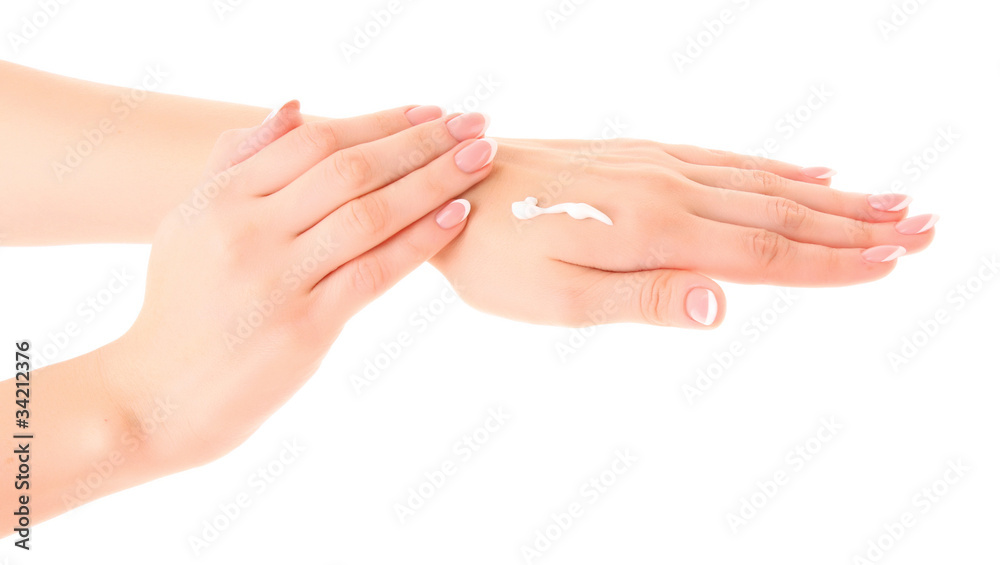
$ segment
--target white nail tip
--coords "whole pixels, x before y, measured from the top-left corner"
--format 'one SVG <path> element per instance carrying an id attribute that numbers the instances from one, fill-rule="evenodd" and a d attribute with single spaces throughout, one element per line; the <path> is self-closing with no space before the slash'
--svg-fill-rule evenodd
<path id="1" fill-rule="evenodd" d="M 927 222 L 917 233 L 918 234 L 923 233 L 927 231 L 933 227 L 937 223 L 939 219 L 939 215 L 933 213 L 929 218 Z"/>
<path id="2" fill-rule="evenodd" d="M 280 110 L 281 108 L 282 107 L 277 107 L 279 108 L 275 108 L 263 121 L 262 124 L 266 123 L 276 116 Z"/>
<path id="3" fill-rule="evenodd" d="M 902 247 L 897 247 L 895 251 L 880 262 L 889 262 L 894 260 L 902 256 L 906 253 L 906 249 Z"/>
<path id="4" fill-rule="evenodd" d="M 464 211 L 463 215 L 460 221 L 464 221 L 469 215 L 471 210 L 471 205 L 469 201 L 465 199 L 458 199 L 454 201 L 463 205 Z"/>
<path id="5" fill-rule="evenodd" d="M 489 138 L 483 138 L 483 140 L 487 142 L 491 147 L 491 154 L 489 160 L 486 162 L 490 163 L 493 161 L 498 151 L 498 144 L 495 139 Z"/>
<path id="6" fill-rule="evenodd" d="M 904 209 L 908 207 L 912 202 L 912 197 L 906 196 L 902 202 L 890 209 L 887 211 L 894 212 L 899 211 Z"/>
<path id="7" fill-rule="evenodd" d="M 708 296 L 708 309 L 705 318 L 702 323 L 707 326 L 713 324 L 716 318 L 718 311 L 718 303 L 714 293 L 711 291 L 706 289 L 705 291 Z"/>

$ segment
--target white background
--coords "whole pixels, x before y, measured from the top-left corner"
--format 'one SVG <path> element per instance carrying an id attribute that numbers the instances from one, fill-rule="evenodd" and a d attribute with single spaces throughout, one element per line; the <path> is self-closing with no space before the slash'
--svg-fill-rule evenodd
<path id="1" fill-rule="evenodd" d="M 589 0 L 554 25 L 546 16 L 559 2 L 410 1 L 349 63 L 341 48 L 389 2 L 246 1 L 221 17 L 211 0 L 153 4 L 133 1 L 70 2 L 17 53 L 7 38 L 40 8 L 34 0 L 4 0 L 2 58 L 56 73 L 134 87 L 152 64 L 169 73 L 161 91 L 267 106 L 298 96 L 309 114 L 345 116 L 416 102 L 483 110 L 493 117 L 493 136 L 596 138 L 607 119 L 622 119 L 628 136 L 748 152 L 773 137 L 780 160 L 839 169 L 834 186 L 861 191 L 900 190 L 915 197 L 911 213 L 942 214 L 935 243 L 879 282 L 850 288 L 796 290 L 786 313 L 772 310 L 779 288 L 726 285 L 729 317 L 718 331 L 701 332 L 627 325 L 598 328 L 574 354 L 560 358 L 556 346 L 582 339 L 570 330 L 527 325 L 484 315 L 454 302 L 422 332 L 410 319 L 449 293 L 437 272 L 426 266 L 352 321 L 313 380 L 247 443 L 221 461 L 92 503 L 35 528 L 30 558 L 3 539 L 0 555 L 11 563 L 266 563 L 523 563 L 522 549 L 575 501 L 585 510 L 535 563 L 853 563 L 888 524 L 913 511 L 917 522 L 877 563 L 997 563 L 1000 558 L 997 325 L 1000 278 L 978 279 L 982 261 L 998 257 L 997 107 L 1000 91 L 996 2 L 927 0 L 886 38 L 880 27 L 898 5 L 914 11 L 916 0 L 654 2 Z M 76 307 L 106 287 L 116 268 L 136 278 L 56 359 L 72 358 L 124 333 L 140 308 L 147 249 L 144 245 L 0 250 L 0 345 L 29 336 L 40 350 L 66 322 L 81 321 Z M 448 459 L 459 469 L 404 525 L 393 509 Z M 360 397 L 350 382 L 402 330 L 416 337 Z M 189 543 L 243 490 L 253 503 L 197 558 Z M 783 469 L 791 477 L 736 534 L 726 520 L 767 479 Z M 499 407 L 511 417 L 468 462 L 451 449 Z M 579 488 L 611 466 L 618 449 L 638 459 L 593 505 Z M 278 457 L 289 439 L 306 448 L 262 493 L 247 481 Z M 825 417 L 843 427 L 800 469 L 786 455 L 815 436 Z M 726 8 L 733 17 L 682 70 L 673 59 Z M 944 476 L 950 460 L 971 469 L 930 508 L 913 497 Z M 701 370 L 720 377 L 692 405 L 683 394 Z M 914 358 L 894 370 L 889 354 L 900 353 L 905 338 L 922 344 Z M 712 366 L 737 341 L 747 351 L 722 370 Z M 941 309 L 949 320 L 928 338 L 919 327 Z M 941 128 L 959 136 L 943 153 L 931 149 Z M 917 176 L 911 159 L 929 151 L 935 162 Z M 815 87 L 832 93 L 824 103 L 803 109 Z M 791 132 L 782 118 L 797 111 L 809 118 Z M 965 287 L 979 290 L 960 304 L 955 295 Z M 747 330 L 755 319 L 767 321 L 761 334 Z"/>

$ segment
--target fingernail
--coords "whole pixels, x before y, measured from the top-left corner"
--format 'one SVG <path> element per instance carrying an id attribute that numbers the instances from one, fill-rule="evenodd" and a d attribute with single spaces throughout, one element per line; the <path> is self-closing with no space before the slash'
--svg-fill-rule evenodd
<path id="1" fill-rule="evenodd" d="M 895 260 L 906 253 L 906 249 L 904 247 L 892 245 L 883 245 L 870 248 L 862 252 L 863 259 L 869 262 L 874 263 L 887 262 Z"/>
<path id="2" fill-rule="evenodd" d="M 801 174 L 817 179 L 828 179 L 837 174 L 835 170 L 825 167 L 806 167 L 801 169 Z"/>
<path id="3" fill-rule="evenodd" d="M 443 229 L 450 229 L 458 225 L 467 218 L 471 209 L 471 204 L 466 199 L 458 199 L 451 202 L 436 215 L 435 219 L 437 224 Z"/>
<path id="4" fill-rule="evenodd" d="M 422 105 L 411 109 L 404 113 L 404 115 L 411 124 L 415 126 L 424 123 L 440 118 L 443 114 L 443 110 L 440 107 L 432 105 Z"/>
<path id="5" fill-rule="evenodd" d="M 898 233 L 906 235 L 914 235 L 926 232 L 934 226 L 940 218 L 935 214 L 925 214 L 916 216 L 900 221 L 895 226 Z"/>
<path id="6" fill-rule="evenodd" d="M 686 298 L 686 309 L 688 314 L 691 319 L 703 325 L 708 326 L 712 325 L 716 318 L 718 310 L 718 303 L 715 294 L 710 290 L 706 288 L 695 288 L 690 291 Z"/>
<path id="7" fill-rule="evenodd" d="M 457 153 L 455 159 L 456 164 L 459 169 L 466 173 L 473 173 L 481 169 L 493 161 L 497 152 L 498 148 L 497 142 L 490 138 L 484 138 L 475 141 Z"/>
<path id="8" fill-rule="evenodd" d="M 459 141 L 462 141 L 478 137 L 484 133 L 488 124 L 488 119 L 482 113 L 473 113 L 463 114 L 451 119 L 447 123 L 447 127 L 452 136 Z"/>
<path id="9" fill-rule="evenodd" d="M 912 201 L 911 197 L 901 194 L 879 194 L 867 196 L 870 204 L 874 209 L 882 211 L 895 212 L 905 209 Z"/>
<path id="10" fill-rule="evenodd" d="M 292 100 L 275 109 L 261 122 L 261 125 L 265 124 L 273 119 L 283 108 L 295 106 L 297 110 L 300 104 L 298 100 Z"/>

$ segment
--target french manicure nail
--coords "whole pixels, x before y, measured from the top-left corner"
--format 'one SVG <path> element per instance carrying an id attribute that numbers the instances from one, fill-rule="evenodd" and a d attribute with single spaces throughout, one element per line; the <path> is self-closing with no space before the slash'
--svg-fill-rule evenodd
<path id="1" fill-rule="evenodd" d="M 493 161 L 497 152 L 498 148 L 497 142 L 490 138 L 483 138 L 475 141 L 457 153 L 455 157 L 455 161 L 458 168 L 464 172 L 470 174 L 478 171 Z"/>
<path id="2" fill-rule="evenodd" d="M 437 224 L 443 229 L 451 229 L 459 224 L 467 218 L 471 209 L 471 204 L 466 199 L 458 199 L 451 202 L 436 215 L 435 219 Z"/>
<path id="3" fill-rule="evenodd" d="M 278 107 L 271 111 L 268 115 L 261 123 L 262 124 L 266 123 L 272 119 L 277 115 L 281 108 L 282 107 Z"/>
<path id="4" fill-rule="evenodd" d="M 828 179 L 837 174 L 835 170 L 825 167 L 806 167 L 801 169 L 801 174 L 817 179 Z"/>
<path id="5" fill-rule="evenodd" d="M 703 325 L 708 326 L 712 325 L 716 318 L 718 310 L 718 303 L 715 295 L 710 289 L 704 288 L 695 288 L 688 292 L 685 303 L 687 312 L 691 319 Z"/>
<path id="6" fill-rule="evenodd" d="M 453 118 L 447 122 L 447 127 L 452 136 L 458 141 L 462 141 L 478 137 L 484 133 L 488 124 L 488 118 L 482 114 L 474 112 L 474 113 L 463 114 Z"/>
<path id="7" fill-rule="evenodd" d="M 898 233 L 906 235 L 914 235 L 926 232 L 934 226 L 940 218 L 935 214 L 924 214 L 908 218 L 895 224 L 896 229 Z"/>
<path id="8" fill-rule="evenodd" d="M 422 105 L 411 109 L 404 113 L 404 115 L 411 124 L 415 126 L 424 123 L 437 119 L 443 116 L 443 111 L 440 107 L 432 105 Z"/>
<path id="9" fill-rule="evenodd" d="M 265 124 L 272 120 L 283 109 L 287 107 L 295 107 L 296 110 L 301 106 L 298 100 L 294 99 L 274 109 L 261 123 L 261 125 Z"/>
<path id="10" fill-rule="evenodd" d="M 894 212 L 902 210 L 906 208 L 913 201 L 908 195 L 888 193 L 890 194 L 875 194 L 867 196 L 869 203 L 874 209 L 882 211 Z"/>
<path id="11" fill-rule="evenodd" d="M 887 262 L 895 260 L 906 253 L 906 249 L 904 247 L 892 245 L 883 245 L 870 248 L 861 253 L 864 260 L 873 263 Z"/>

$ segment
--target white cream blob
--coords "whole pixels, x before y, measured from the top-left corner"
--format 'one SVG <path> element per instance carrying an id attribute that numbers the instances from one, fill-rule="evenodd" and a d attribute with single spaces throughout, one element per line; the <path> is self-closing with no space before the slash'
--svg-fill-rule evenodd
<path id="1" fill-rule="evenodd" d="M 538 200 L 533 197 L 528 197 L 523 201 L 513 203 L 511 207 L 514 217 L 523 220 L 528 220 L 543 214 L 550 214 L 565 213 L 575 219 L 583 219 L 592 218 L 608 225 L 614 225 L 609 217 L 592 206 L 582 203 L 566 203 L 558 204 L 548 207 L 537 207 Z"/>

